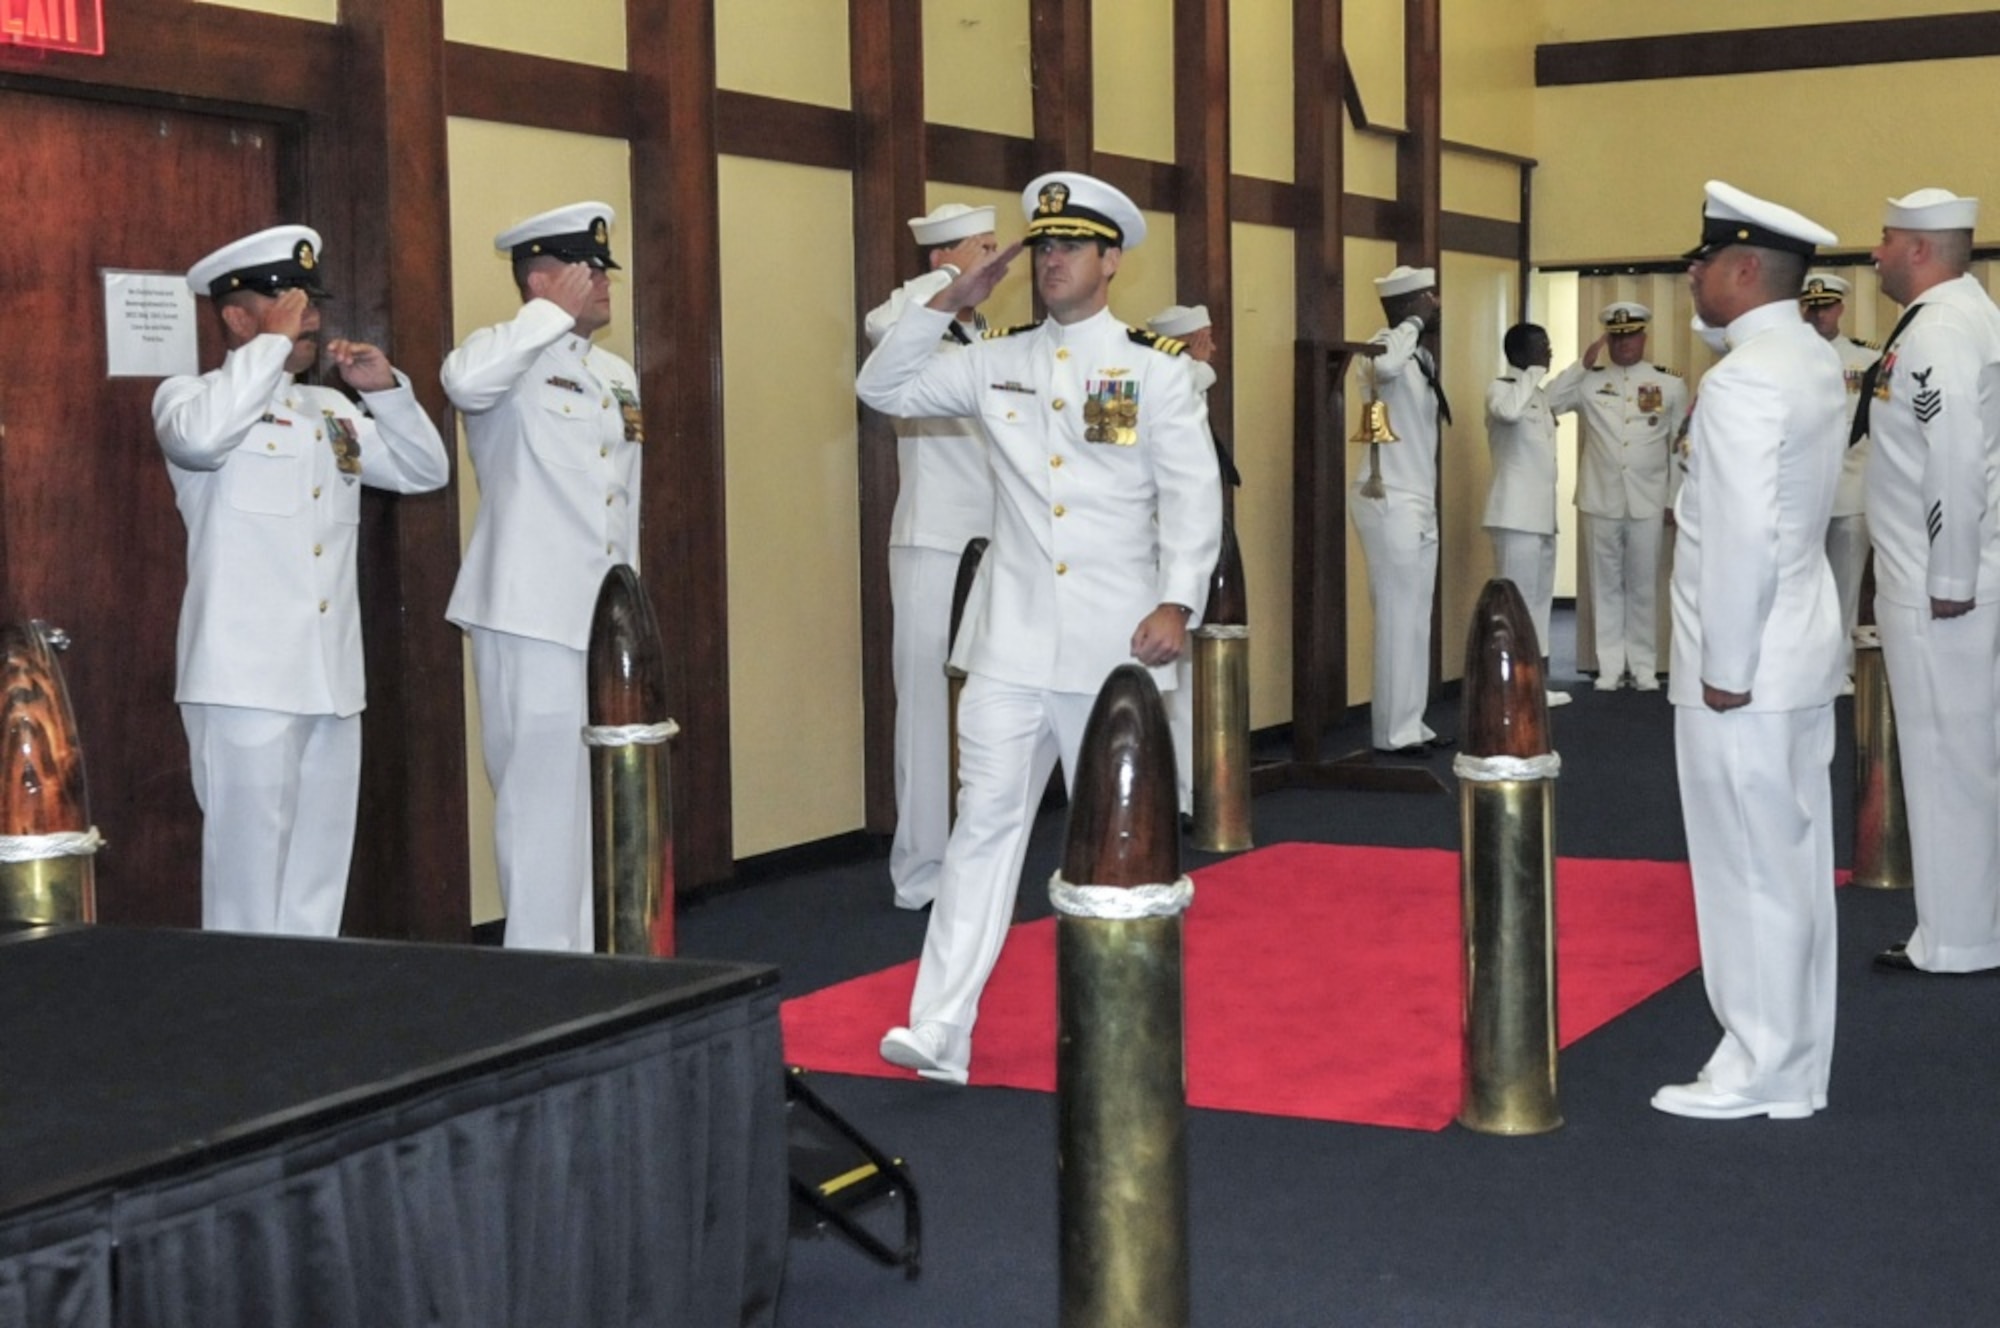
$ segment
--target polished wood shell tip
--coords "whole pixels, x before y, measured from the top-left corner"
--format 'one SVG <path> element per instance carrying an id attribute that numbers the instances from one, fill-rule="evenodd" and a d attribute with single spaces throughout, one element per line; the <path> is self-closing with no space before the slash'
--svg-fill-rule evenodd
<path id="1" fill-rule="evenodd" d="M 29 836 L 88 829 L 91 824 L 83 755 L 63 675 L 42 622 L 0 624 L 0 785 L 0 835 Z"/>
<path id="2" fill-rule="evenodd" d="M 1549 753 L 1549 726 L 1541 651 L 1527 606 L 1511 580 L 1489 579 L 1477 602 L 1467 640 L 1463 688 L 1462 749 L 1468 756 L 1537 756 Z"/>
<path id="3" fill-rule="evenodd" d="M 1087 723 L 1071 785 L 1071 806 L 1062 872 L 1070 884 L 1125 886 L 1170 883 L 1179 878 L 1179 822 L 1172 739 L 1159 691 L 1146 669 L 1135 663 L 1115 668 L 1102 687 Z"/>
<path id="4" fill-rule="evenodd" d="M 593 617 L 587 652 L 588 710 L 592 725 L 655 724 L 666 720 L 668 708 L 662 640 L 658 622 L 635 570 L 622 564 L 607 573 L 601 585 Z"/>
<path id="5" fill-rule="evenodd" d="M 1225 520 L 1217 563 L 1210 580 L 1208 599 L 1202 614 L 1202 622 L 1207 625 L 1247 626 L 1247 595 L 1242 557 L 1232 521 Z"/>

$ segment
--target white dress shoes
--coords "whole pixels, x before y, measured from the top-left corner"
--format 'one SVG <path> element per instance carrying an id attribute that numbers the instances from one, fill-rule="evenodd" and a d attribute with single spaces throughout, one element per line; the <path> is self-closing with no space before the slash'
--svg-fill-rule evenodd
<path id="1" fill-rule="evenodd" d="M 1694 1119 L 1719 1120 L 1741 1119 L 1761 1116 L 1776 1120 L 1808 1118 L 1824 1100 L 1768 1100 L 1720 1090 L 1703 1081 L 1693 1083 L 1662 1086 L 1653 1096 L 1650 1104 L 1661 1112 Z"/>
<path id="2" fill-rule="evenodd" d="M 1572 701 L 1569 693 L 1548 688 L 1545 692 L 1545 706 L 1552 708 L 1567 705 Z"/>
<path id="3" fill-rule="evenodd" d="M 1635 690 L 1641 692 L 1657 692 L 1662 688 L 1657 676 L 1651 674 L 1635 677 L 1632 685 Z"/>
<path id="4" fill-rule="evenodd" d="M 916 1071 L 920 1077 L 937 1082 L 963 1086 L 968 1081 L 967 1055 L 953 1056 L 953 1032 L 946 1024 L 925 1020 L 914 1027 L 893 1027 L 882 1039 L 879 1050 L 883 1060 L 900 1067 Z"/>

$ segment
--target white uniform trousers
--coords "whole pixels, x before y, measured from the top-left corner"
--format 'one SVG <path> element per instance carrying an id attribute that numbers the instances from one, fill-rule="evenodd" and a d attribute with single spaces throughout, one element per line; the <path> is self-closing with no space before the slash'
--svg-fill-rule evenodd
<path id="1" fill-rule="evenodd" d="M 1549 534 L 1499 528 L 1488 528 L 1495 554 L 1495 577 L 1514 582 L 1531 614 L 1540 654 L 1546 658 L 1550 653 L 1550 629 L 1556 557 L 1556 536 Z"/>
<path id="2" fill-rule="evenodd" d="M 1982 603 L 1960 618 L 1934 619 L 1927 608 L 1898 606 L 1878 597 L 1875 604 L 1896 723 L 1911 847 L 1917 926 L 1906 947 L 1917 967 L 1940 972 L 1973 971 L 2000 966 L 2000 740 L 1996 740 L 1995 669 L 2000 650 L 2000 603 Z"/>
<path id="3" fill-rule="evenodd" d="M 495 796 L 495 841 L 500 890 L 506 912 L 505 943 L 508 948 L 586 952 L 593 951 L 589 761 L 581 736 L 587 717 L 586 652 L 543 640 L 472 627 L 470 632 L 482 730 L 484 765 Z"/>
<path id="4" fill-rule="evenodd" d="M 980 998 L 1009 929 L 1027 845 L 1048 778 L 1058 760 L 1070 779 L 1095 696 L 1007 684 L 976 673 L 968 679 L 960 697 L 960 790 L 957 819 L 949 839 L 912 996 L 910 1026 L 936 1020 L 952 1030 L 946 1059 L 962 1067 L 969 1060 L 969 1041 Z"/>
<path id="5" fill-rule="evenodd" d="M 1194 681 L 1193 677 L 1196 636 L 1191 630 L 1187 635 L 1184 651 L 1175 664 L 1177 679 L 1176 687 L 1161 694 L 1172 737 L 1176 766 L 1178 808 L 1182 816 L 1191 816 L 1193 808 L 1194 717 L 1193 712 Z"/>
<path id="6" fill-rule="evenodd" d="M 887 551 L 893 612 L 892 671 L 895 694 L 894 773 L 897 820 L 888 863 L 896 902 L 902 908 L 921 908 L 934 898 L 950 823 L 949 688 L 945 670 L 949 647 L 951 603 L 961 556 L 939 549 L 899 546 Z"/>
<path id="7" fill-rule="evenodd" d="M 1378 749 L 1389 750 L 1421 744 L 1436 735 L 1422 719 L 1428 700 L 1430 672 L 1430 630 L 1439 546 L 1434 502 L 1391 490 L 1384 498 L 1368 498 L 1350 492 L 1350 514 L 1364 552 L 1374 624 L 1371 742 Z"/>
<path id="8" fill-rule="evenodd" d="M 361 716 L 302 715 L 223 705 L 182 704 L 181 711 L 188 742 L 194 795 L 204 814 L 202 837 L 202 924 L 205 929 L 325 937 L 339 935 L 355 832 L 361 750 Z"/>
<path id="9" fill-rule="evenodd" d="M 1663 525 L 1662 517 L 1631 519 L 1580 514 L 1589 557 L 1595 649 L 1600 682 L 1615 682 L 1628 671 L 1638 685 L 1657 680 L 1657 597 Z"/>
<path id="10" fill-rule="evenodd" d="M 1704 707 L 1676 706 L 1676 759 L 1694 891 L 1704 984 L 1723 1037 L 1700 1074 L 1715 1090 L 1767 1100 L 1825 1103 L 1835 1032 L 1836 925 L 1830 767 L 1835 738 L 1831 703 L 1803 710 L 1714 712 Z"/>
<path id="11" fill-rule="evenodd" d="M 1871 543 L 1865 513 L 1846 516 L 1835 516 L 1830 519 L 1826 540 L 1826 551 L 1835 579 L 1844 629 L 1843 649 L 1847 675 L 1853 674 L 1854 649 L 1852 636 L 1858 622 L 1858 612 L 1863 578 Z"/>

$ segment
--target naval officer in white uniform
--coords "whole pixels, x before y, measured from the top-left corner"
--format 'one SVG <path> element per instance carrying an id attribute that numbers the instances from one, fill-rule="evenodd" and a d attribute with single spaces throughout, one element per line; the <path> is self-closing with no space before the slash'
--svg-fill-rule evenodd
<path id="1" fill-rule="evenodd" d="M 1556 553 L 1556 503 L 1557 463 L 1554 419 L 1543 384 L 1553 356 L 1547 331 L 1532 323 L 1519 323 L 1503 334 L 1503 352 L 1510 366 L 1486 389 L 1485 410 L 1493 472 L 1483 521 L 1494 547 L 1496 577 L 1513 581 L 1529 610 L 1543 657 L 1548 655 Z M 1570 703 L 1569 693 L 1548 689 L 1545 702 L 1552 707 Z"/>
<path id="2" fill-rule="evenodd" d="M 1674 705 L 1676 756 L 1706 992 L 1723 1036 L 1693 1082 L 1661 1087 L 1651 1104 L 1662 1112 L 1699 1119 L 1804 1118 L 1825 1107 L 1835 1025 L 1835 920 L 1830 767 L 1834 740 L 1833 703 L 1841 677 L 1839 603 L 1825 552 L 1825 533 L 1843 455 L 1838 425 L 1846 403 L 1839 356 L 1798 314 L 1798 297 L 1814 249 L 1836 237 L 1797 213 L 1713 180 L 1707 185 L 1701 244 L 1688 254 L 1697 316 L 1720 335 L 1725 354 L 1704 378 L 1690 433 L 1687 473 L 1675 505 L 1678 544 L 1672 581 L 1673 651 L 1669 698 Z"/>
<path id="3" fill-rule="evenodd" d="M 893 416 L 976 416 L 987 434 L 996 490 L 995 529 L 953 658 L 969 675 L 959 703 L 961 796 L 921 957 L 908 1026 L 891 1029 L 880 1044 L 884 1058 L 939 1082 L 965 1083 L 979 998 L 1008 930 L 1029 833 L 1043 787 L 1057 760 L 1071 776 L 1086 720 L 1107 675 L 1134 659 L 1169 689 L 1219 551 L 1222 493 L 1203 406 L 1179 342 L 1128 327 L 1110 313 L 1107 294 L 1124 252 L 1144 240 L 1144 218 L 1126 195 L 1090 176 L 1058 171 L 1035 179 L 1022 194 L 1037 291 L 1049 315 L 1044 322 L 991 334 L 960 356 L 932 353 L 954 311 L 983 302 L 1022 244 L 981 262 L 923 305 L 912 305 L 865 364 L 856 385 L 863 402 Z"/>
<path id="4" fill-rule="evenodd" d="M 895 904 L 906 909 L 922 908 L 934 898 L 950 823 L 949 689 L 946 674 L 952 601 L 960 561 L 970 540 L 991 537 L 993 489 L 983 436 L 974 420 L 959 418 L 894 419 L 897 440 L 898 495 L 891 519 L 888 560 L 892 613 L 892 671 L 895 694 L 894 780 L 897 817 L 889 864 Z M 865 316 L 864 327 L 870 346 L 879 344 L 910 303 L 923 304 L 966 268 L 995 252 L 995 208 L 951 203 L 907 223 L 926 267 Z M 987 324 L 975 308 L 957 310 L 934 351 L 941 355 L 957 353 L 981 336 Z"/>
<path id="5" fill-rule="evenodd" d="M 1582 440 L 1576 499 L 1588 562 L 1597 690 L 1615 690 L 1626 682 L 1639 691 L 1657 691 L 1657 587 L 1675 441 L 1687 416 L 1689 401 L 1684 380 L 1671 370 L 1644 359 L 1651 310 L 1635 302 L 1615 302 L 1599 314 L 1606 332 L 1546 387 L 1554 413 L 1577 412 Z M 1598 364 L 1600 353 L 1608 354 L 1609 364 Z"/>
<path id="6" fill-rule="evenodd" d="M 1917 925 L 1908 939 L 1877 956 L 1876 966 L 1895 972 L 1960 973 L 2000 968 L 2000 745 L 1996 745 L 1995 661 L 2000 660 L 2000 312 L 1968 267 L 1979 201 L 1931 187 L 1888 202 L 1874 259 L 1884 292 L 1906 307 L 1862 396 L 1872 451 L 1866 470 L 1866 503 L 1876 562 L 1875 608 L 1897 725 L 1911 846 Z"/>
<path id="7" fill-rule="evenodd" d="M 618 565 L 638 565 L 642 428 L 637 378 L 631 364 L 591 340 L 611 319 L 608 271 L 617 268 L 607 241 L 613 210 L 600 202 L 582 202 L 539 214 L 497 235 L 494 245 L 510 257 L 523 306 L 510 321 L 473 332 L 444 361 L 444 389 L 463 417 L 481 503 L 446 616 L 470 635 L 487 773 L 495 795 L 496 849 L 508 947 L 588 952 L 593 946 L 588 758 L 580 736 L 587 719 L 586 652 L 596 600 L 605 574 Z"/>
<path id="8" fill-rule="evenodd" d="M 1370 339 L 1384 351 L 1363 361 L 1361 370 L 1384 405 L 1398 441 L 1372 449 L 1349 496 L 1350 515 L 1365 556 L 1374 627 L 1371 740 L 1376 751 L 1419 756 L 1441 741 L 1424 720 L 1430 681 L 1430 633 L 1439 544 L 1436 496 L 1441 421 L 1449 423 L 1449 410 L 1438 375 L 1435 341 L 1441 307 L 1434 269 L 1399 266 L 1374 282 L 1389 325 Z"/>
<path id="9" fill-rule="evenodd" d="M 204 928 L 331 937 L 339 932 L 356 823 L 365 684 L 355 564 L 361 485 L 414 494 L 439 489 L 449 479 L 449 461 L 437 430 L 401 373 L 372 345 L 335 338 L 324 349 L 341 377 L 363 400 L 298 381 L 319 359 L 320 236 L 305 226 L 279 226 L 239 240 L 201 259 L 186 276 L 195 294 L 212 299 L 229 347 L 221 367 L 199 377 L 170 377 L 154 395 L 154 422 L 187 535 L 187 583 L 178 629 L 176 693 L 188 737 L 194 791 L 202 812 L 202 917 Z"/>
<path id="10" fill-rule="evenodd" d="M 1852 635 L 1858 623 L 1860 593 L 1870 547 L 1863 480 L 1870 447 L 1865 434 L 1844 449 L 1844 462 L 1828 529 L 1827 551 L 1839 592 L 1846 641 L 1844 694 L 1852 691 L 1853 659 Z M 1800 300 L 1802 316 L 1840 353 L 1849 397 L 1849 421 L 1858 405 L 1859 386 L 1864 373 L 1880 356 L 1880 349 L 1840 332 L 1840 322 L 1851 287 L 1844 278 L 1829 272 L 1810 273 Z M 1848 433 L 1844 424 L 1841 436 L 1844 444 Z"/>

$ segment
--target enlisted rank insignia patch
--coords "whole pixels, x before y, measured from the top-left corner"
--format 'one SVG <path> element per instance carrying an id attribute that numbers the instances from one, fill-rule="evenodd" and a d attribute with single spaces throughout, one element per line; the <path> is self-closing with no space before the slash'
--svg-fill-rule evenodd
<path id="1" fill-rule="evenodd" d="M 1913 396 L 1912 405 L 1913 412 L 1920 423 L 1929 424 L 1941 411 L 1943 402 L 1941 389 L 1929 387 L 1928 380 L 1935 371 L 1934 368 L 1911 372 L 1917 390 Z"/>
<path id="2" fill-rule="evenodd" d="M 1085 441 L 1132 447 L 1137 442 L 1138 386 L 1136 381 L 1116 379 L 1086 380 L 1086 398 L 1083 404 L 1083 415 L 1086 426 Z"/>
<path id="3" fill-rule="evenodd" d="M 345 484 L 352 485 L 361 471 L 361 446 L 355 422 L 326 410 L 325 415 L 327 436 L 337 466 Z"/>
<path id="4" fill-rule="evenodd" d="M 624 440 L 635 444 L 643 442 L 643 424 L 639 398 L 632 390 L 614 384 L 610 389 L 619 406 L 624 429 Z"/>

